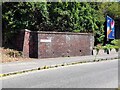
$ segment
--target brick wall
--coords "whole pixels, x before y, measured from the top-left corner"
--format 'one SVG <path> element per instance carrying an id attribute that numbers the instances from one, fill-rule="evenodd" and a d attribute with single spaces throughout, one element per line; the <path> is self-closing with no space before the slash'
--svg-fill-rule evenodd
<path id="1" fill-rule="evenodd" d="M 13 42 L 15 46 L 15 50 L 16 49 L 20 51 L 23 51 L 24 40 L 25 36 L 25 30 L 20 30 L 22 31 L 18 32 L 14 38 L 14 39 L 11 40 L 15 40 Z"/>
<path id="2" fill-rule="evenodd" d="M 47 58 L 62 57 L 79 56 L 88 55 L 92 55 L 92 51 L 94 44 L 94 37 L 91 33 L 87 34 L 89 33 L 78 33 L 62 32 L 43 32 L 33 31 L 25 30 L 23 51 L 25 57 L 40 58 Z"/>

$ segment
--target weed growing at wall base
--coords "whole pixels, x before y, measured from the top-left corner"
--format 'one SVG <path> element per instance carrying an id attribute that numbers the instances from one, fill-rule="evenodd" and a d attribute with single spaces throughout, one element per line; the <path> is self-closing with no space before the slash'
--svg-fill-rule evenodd
<path id="1" fill-rule="evenodd" d="M 23 58 L 23 55 L 21 51 L 17 51 L 12 49 L 8 49 L 0 48 L 0 52 L 2 57 L 1 57 L 2 59 L 2 63 L 11 62 L 16 61 L 29 60 L 31 59 L 29 58 Z"/>

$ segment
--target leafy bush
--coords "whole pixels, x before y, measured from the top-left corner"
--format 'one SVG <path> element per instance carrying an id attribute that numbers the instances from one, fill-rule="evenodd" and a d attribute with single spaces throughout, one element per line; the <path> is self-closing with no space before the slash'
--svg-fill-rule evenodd
<path id="1" fill-rule="evenodd" d="M 111 41 L 111 43 L 117 46 L 119 45 L 119 40 L 115 40 Z"/>
<path id="2" fill-rule="evenodd" d="M 115 45 L 108 44 L 104 46 L 100 45 L 97 45 L 95 48 L 97 52 L 98 55 L 99 50 L 102 49 L 106 51 L 107 52 L 109 52 L 109 49 L 111 52 L 112 49 L 116 49 L 114 50 L 118 51 L 120 47 L 118 45 L 118 40 L 113 40 L 112 43 L 113 44 Z"/>
<path id="3" fill-rule="evenodd" d="M 44 31 L 51 31 L 70 32 L 90 32 L 94 33 L 95 37 L 95 41 L 99 43 L 103 41 L 104 37 L 103 32 L 104 34 L 103 25 L 103 24 L 105 20 L 104 16 L 99 12 L 98 13 L 98 9 L 97 9 L 91 5 L 93 3 L 83 2 L 4 2 L 2 5 L 3 10 L 2 11 L 2 19 L 4 39 L 6 41 L 15 35 L 16 32 L 17 34 L 17 30 L 25 29 L 26 28 L 31 30 Z"/>
<path id="4" fill-rule="evenodd" d="M 97 46 L 96 45 L 94 49 L 96 49 L 97 53 L 96 52 L 96 56 L 101 48 L 102 50 L 102 47 L 99 43 Z"/>

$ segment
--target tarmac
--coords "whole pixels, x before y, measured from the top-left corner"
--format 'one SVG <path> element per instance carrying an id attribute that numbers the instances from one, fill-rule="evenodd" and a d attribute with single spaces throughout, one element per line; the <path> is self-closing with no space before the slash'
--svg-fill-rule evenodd
<path id="1" fill-rule="evenodd" d="M 83 56 L 67 57 L 50 58 L 40 59 L 35 59 L 28 61 L 19 61 L 6 63 L 2 63 L 1 62 L 0 67 L 2 67 L 2 71 L 1 76 L 5 75 L 9 75 L 10 73 L 12 76 L 12 73 L 16 74 L 16 72 L 23 72 L 28 71 L 32 70 L 31 71 L 36 69 L 36 70 L 47 66 L 48 67 L 53 67 L 51 66 L 55 67 L 57 65 L 70 64 L 80 62 L 78 63 L 83 62 L 92 62 L 96 60 L 107 60 L 118 59 L 118 53 L 112 53 L 110 54 L 101 54 L 95 55 Z"/>

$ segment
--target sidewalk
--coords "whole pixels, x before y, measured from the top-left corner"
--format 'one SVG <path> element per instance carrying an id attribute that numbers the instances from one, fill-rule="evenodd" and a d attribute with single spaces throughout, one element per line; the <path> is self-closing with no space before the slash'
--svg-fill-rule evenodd
<path id="1" fill-rule="evenodd" d="M 4 74 L 16 72 L 29 70 L 41 67 L 48 66 L 57 65 L 67 63 L 78 62 L 87 61 L 91 61 L 95 60 L 95 55 L 92 55 L 88 56 L 83 56 L 71 57 L 67 57 L 53 58 L 39 59 L 35 59 L 31 61 L 20 61 L 16 62 L 4 63 L 1 64 L 2 68 L 2 74 Z M 105 59 L 109 59 L 107 60 L 111 59 L 118 58 L 118 53 L 114 53 L 116 54 L 108 55 L 110 54 L 104 55 L 97 55 L 96 60 Z"/>

